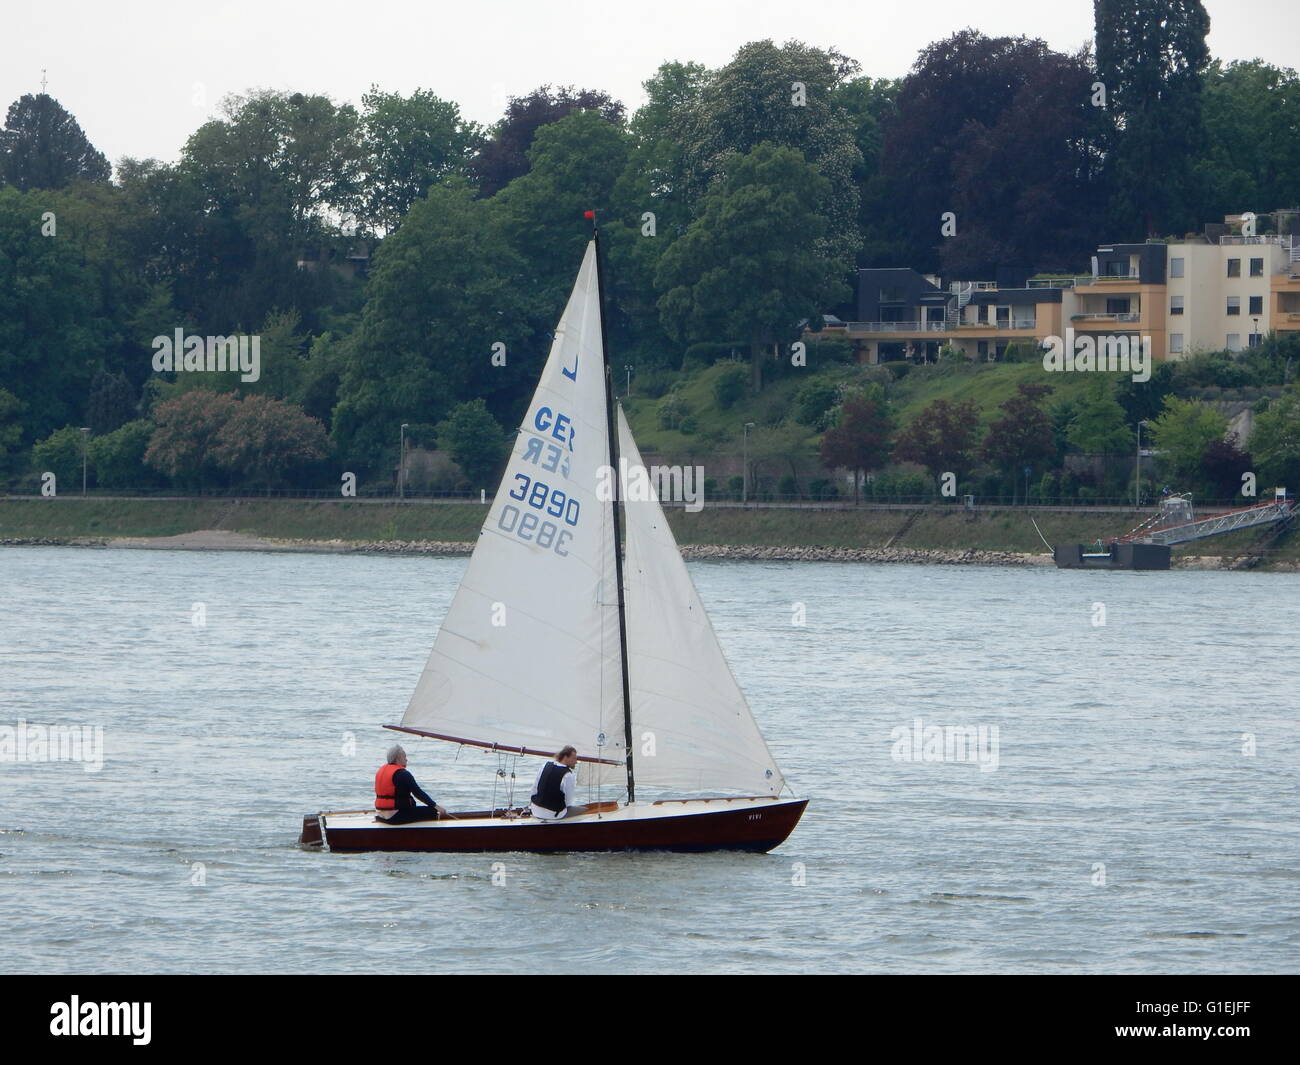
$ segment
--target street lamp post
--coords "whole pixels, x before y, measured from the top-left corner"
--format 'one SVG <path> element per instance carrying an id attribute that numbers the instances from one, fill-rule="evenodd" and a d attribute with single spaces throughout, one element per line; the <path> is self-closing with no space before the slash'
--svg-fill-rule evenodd
<path id="1" fill-rule="evenodd" d="M 754 427 L 755 423 L 751 422 L 744 423 L 743 432 L 742 504 L 747 504 L 748 472 L 747 449 L 747 436 L 748 430 Z"/>
<path id="2" fill-rule="evenodd" d="M 1259 331 L 1259 317 L 1253 317 L 1255 344 L 1259 344 L 1262 340 Z"/>
<path id="3" fill-rule="evenodd" d="M 625 369 L 627 377 L 625 396 L 630 396 L 630 380 L 632 371 L 632 367 L 629 365 L 625 365 Z"/>
<path id="4" fill-rule="evenodd" d="M 401 436 L 399 470 L 399 499 L 404 500 L 405 472 L 405 432 L 409 426 L 409 423 L 401 423 Z"/>
<path id="5" fill-rule="evenodd" d="M 83 447 L 83 476 L 82 495 L 85 496 L 87 489 L 87 454 L 88 436 L 90 431 L 90 427 L 81 427 L 80 431 L 82 435 Z"/>
<path id="6" fill-rule="evenodd" d="M 1139 420 L 1137 424 L 1137 448 L 1135 458 L 1135 508 L 1140 508 L 1140 470 L 1141 448 L 1141 435 L 1142 427 L 1147 424 L 1145 420 Z"/>

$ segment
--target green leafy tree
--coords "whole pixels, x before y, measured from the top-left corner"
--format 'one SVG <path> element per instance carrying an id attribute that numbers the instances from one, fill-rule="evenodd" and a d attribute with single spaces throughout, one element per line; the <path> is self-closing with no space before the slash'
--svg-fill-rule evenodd
<path id="1" fill-rule="evenodd" d="M 781 46 L 765 39 L 743 45 L 728 64 L 704 80 L 680 129 L 684 175 L 699 209 L 705 209 L 705 192 L 732 173 L 732 157 L 752 154 L 762 143 L 794 150 L 825 180 L 821 208 L 829 224 L 804 238 L 816 241 L 826 258 L 852 265 L 861 242 L 858 230 L 859 190 L 854 178 L 864 166 L 852 119 L 837 103 L 836 92 L 858 69 L 858 63 L 832 50 L 821 50 L 792 40 Z"/>
<path id="2" fill-rule="evenodd" d="M 112 432 L 135 417 L 137 410 L 137 399 L 135 390 L 124 374 L 112 374 L 101 370 L 92 378 L 87 407 L 87 421 L 93 433 L 98 436 Z"/>
<path id="3" fill-rule="evenodd" d="M 25 441 L 46 438 L 55 428 L 79 419 L 95 366 L 101 364 L 109 342 L 100 326 L 100 291 L 77 246 L 66 238 L 42 236 L 42 215 L 48 203 L 39 193 L 23 194 L 12 188 L 0 188 L 0 382 L 24 404 Z"/>
<path id="4" fill-rule="evenodd" d="M 874 386 L 863 392 L 846 397 L 835 423 L 824 434 L 820 447 L 820 460 L 828 468 L 844 467 L 854 472 L 855 503 L 860 502 L 860 487 L 865 474 L 884 466 L 889 460 L 893 427 L 892 415 L 879 388 Z"/>
<path id="5" fill-rule="evenodd" d="M 505 435 L 501 426 L 488 410 L 482 398 L 458 405 L 446 419 L 437 426 L 438 441 L 462 469 L 472 485 L 488 489 L 494 476 L 498 474 L 505 455 Z"/>
<path id="6" fill-rule="evenodd" d="M 1226 65 L 1214 59 L 1204 77 L 1203 110 L 1207 141 L 1205 154 L 1199 162 L 1197 176 L 1205 192 L 1201 217 L 1212 218 L 1242 210 L 1242 205 L 1255 205 L 1259 208 L 1293 203 L 1296 197 L 1294 175 L 1300 171 L 1300 76 L 1292 69 L 1275 67 L 1258 60 L 1236 61 Z"/>
<path id="7" fill-rule="evenodd" d="M 25 405 L 12 393 L 0 387 L 0 485 L 8 480 L 13 473 L 23 434 L 21 419 L 21 415 Z"/>
<path id="8" fill-rule="evenodd" d="M 726 410 L 735 405 L 746 393 L 749 375 L 742 366 L 732 364 L 722 368 L 714 379 L 713 388 L 714 399 L 720 409 Z"/>
<path id="9" fill-rule="evenodd" d="M 896 460 L 916 462 L 926 467 L 936 478 L 947 472 L 953 472 L 961 482 L 974 466 L 978 452 L 979 410 L 973 402 L 968 400 L 955 402 L 939 399 L 932 402 L 905 427 L 896 440 L 895 455 Z"/>
<path id="10" fill-rule="evenodd" d="M 1257 416 L 1250 442 L 1251 452 L 1259 466 L 1259 478 L 1265 484 L 1290 488 L 1292 496 L 1300 493 L 1300 393 L 1294 387 L 1270 404 L 1267 410 Z"/>
<path id="11" fill-rule="evenodd" d="M 820 430 L 825 428 L 825 420 L 837 402 L 839 389 L 835 383 L 821 378 L 815 378 L 802 386 L 796 394 L 794 402 L 794 417 L 801 424 Z"/>
<path id="12" fill-rule="evenodd" d="M 660 311 L 666 330 L 679 340 L 730 337 L 743 338 L 750 348 L 755 391 L 762 386 L 761 360 L 763 347 L 794 336 L 796 323 L 809 315 L 809 310 L 838 302 L 848 291 L 839 279 L 847 263 L 829 258 L 818 248 L 818 238 L 828 230 L 821 208 L 830 188 L 827 181 L 794 150 L 765 144 L 733 160 L 726 182 L 708 195 L 700 218 L 663 254 L 656 277 Z"/>
<path id="13" fill-rule="evenodd" d="M 379 232 L 395 230 L 415 200 L 425 195 L 428 188 L 452 176 L 467 177 L 469 162 L 483 135 L 479 124 L 463 120 L 457 103 L 441 99 L 428 90 L 417 89 L 408 96 L 383 92 L 375 85 L 362 97 L 361 136 L 365 173 L 359 212 L 366 226 Z"/>
<path id="14" fill-rule="evenodd" d="M 1216 440 L 1222 440 L 1227 432 L 1227 420 L 1222 414 L 1200 401 L 1185 400 L 1171 396 L 1166 398 L 1163 413 L 1151 423 L 1149 429 L 1154 448 L 1159 451 L 1162 465 L 1168 476 L 1181 481 L 1199 483 L 1202 476 L 1202 459 L 1209 444 Z"/>
<path id="15" fill-rule="evenodd" d="M 1112 389 L 1104 379 L 1092 382 L 1076 409 L 1066 434 L 1069 444 L 1085 454 L 1112 454 L 1132 449 L 1134 436 L 1125 423 L 1125 412 L 1114 396 Z"/>
<path id="16" fill-rule="evenodd" d="M 23 95 L 9 107 L 4 129 L 0 131 L 0 183 L 12 185 L 23 191 L 34 189 L 48 190 L 61 188 L 76 180 L 107 182 L 111 175 L 111 168 L 105 156 L 93 147 L 76 121 L 54 98 L 43 93 Z"/>
<path id="17" fill-rule="evenodd" d="M 510 97 L 504 117 L 496 124 L 470 164 L 472 178 L 482 196 L 492 196 L 529 170 L 530 162 L 528 153 L 538 132 L 545 126 L 581 111 L 593 112 L 610 124 L 622 125 L 625 113 L 623 105 L 602 91 L 585 89 L 575 92 L 571 86 L 552 90 L 550 85 L 544 85 L 524 97 Z"/>
<path id="18" fill-rule="evenodd" d="M 1106 163 L 1114 199 L 1111 222 L 1143 226 L 1147 235 L 1185 231 L 1198 222 L 1195 164 L 1203 151 L 1202 80 L 1210 59 L 1206 39 L 1211 21 L 1201 0 L 1094 0 L 1097 75 L 1107 93 L 1107 112 L 1114 119 Z"/>
<path id="19" fill-rule="evenodd" d="M 79 426 L 65 426 L 35 444 L 31 451 L 32 471 L 38 475 L 48 472 L 54 473 L 56 480 L 56 491 L 62 493 L 80 489 L 82 483 L 83 465 L 83 449 L 87 446 Z"/>
<path id="20" fill-rule="evenodd" d="M 127 422 L 113 431 L 90 440 L 88 447 L 88 459 L 95 472 L 95 480 L 98 487 L 113 490 L 145 490 L 163 486 L 164 482 L 158 473 L 145 464 L 144 457 L 154 430 L 153 424 L 146 420 L 139 419 Z"/>
<path id="21" fill-rule="evenodd" d="M 535 342 L 528 313 L 532 305 L 522 262 L 508 246 L 490 203 L 475 199 L 468 186 L 450 184 L 432 187 L 427 198 L 417 200 L 401 226 L 378 250 L 357 334 L 341 349 L 338 401 L 333 413 L 332 436 L 346 468 L 375 471 L 396 468 L 401 423 L 435 422 L 446 416 L 458 402 L 475 397 L 488 398 L 490 407 L 514 416 L 539 376 L 546 345 Z M 506 365 L 492 365 L 493 345 L 504 344 Z M 571 278 L 578 262 L 564 270 L 552 269 Z"/>

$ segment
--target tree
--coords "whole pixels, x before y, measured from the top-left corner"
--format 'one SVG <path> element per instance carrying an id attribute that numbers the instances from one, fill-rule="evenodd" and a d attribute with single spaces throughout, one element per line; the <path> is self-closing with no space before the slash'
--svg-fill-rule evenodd
<path id="1" fill-rule="evenodd" d="M 265 396 L 253 394 L 236 403 L 216 435 L 212 456 L 217 465 L 228 473 L 233 481 L 252 487 L 281 487 L 292 474 L 325 457 L 328 451 L 328 441 L 322 424 L 295 406 Z"/>
<path id="2" fill-rule="evenodd" d="M 4 130 L 0 130 L 0 183 L 12 185 L 23 191 L 34 189 L 48 190 L 61 188 L 76 180 L 107 182 L 111 175 L 111 168 L 105 156 L 93 147 L 76 121 L 58 102 L 45 93 L 23 95 L 9 107 Z"/>
<path id="3" fill-rule="evenodd" d="M 79 489 L 82 482 L 83 464 L 86 460 L 83 451 L 87 444 L 79 427 L 70 425 L 58 430 L 34 445 L 31 453 L 32 471 L 38 475 L 51 471 L 56 477 L 55 491 L 69 492 L 75 485 Z"/>
<path id="4" fill-rule="evenodd" d="M 818 240 L 828 225 L 821 209 L 829 190 L 827 181 L 794 150 L 764 143 L 748 154 L 734 158 L 725 183 L 707 195 L 702 214 L 663 255 L 655 279 L 661 295 L 658 304 L 665 329 L 678 340 L 730 337 L 742 338 L 750 345 L 754 388 L 761 388 L 761 353 L 763 346 L 796 336 L 796 323 L 818 307 L 836 303 L 848 290 L 839 280 L 848 264 L 827 258 L 818 246 Z"/>
<path id="5" fill-rule="evenodd" d="M 1030 476 L 1035 467 L 1040 467 L 1056 452 L 1051 417 L 1042 409 L 1041 400 L 1053 391 L 1051 386 L 1022 383 L 1012 397 L 999 406 L 1003 416 L 992 423 L 982 449 L 984 460 L 1011 477 L 1013 488 L 1013 502 L 1016 497 L 1021 478 Z"/>
<path id="6" fill-rule="evenodd" d="M 135 390 L 124 374 L 111 374 L 102 370 L 97 372 L 92 380 L 86 411 L 86 420 L 93 433 L 98 436 L 112 432 L 133 419 L 137 411 L 137 399 Z"/>
<path id="7" fill-rule="evenodd" d="M 975 464 L 979 423 L 979 410 L 971 400 L 955 402 L 939 399 L 930 404 L 907 425 L 896 441 L 895 459 L 916 462 L 924 466 L 936 477 L 952 471 L 960 482 Z"/>
<path id="8" fill-rule="evenodd" d="M 534 339 L 528 314 L 533 299 L 521 260 L 508 246 L 490 201 L 476 200 L 468 186 L 451 183 L 431 188 L 428 197 L 416 201 L 401 227 L 381 244 L 375 259 L 358 330 L 339 351 L 338 402 L 333 412 L 332 435 L 345 468 L 375 471 L 396 467 L 400 423 L 436 422 L 460 401 L 475 397 L 487 398 L 498 411 L 514 413 L 538 380 L 545 351 Z M 492 364 L 495 344 L 504 345 L 505 365 Z M 572 277 L 577 261 L 567 270 L 552 269 Z"/>
<path id="9" fill-rule="evenodd" d="M 1031 264 L 1041 257 L 1055 262 L 1088 251 L 1098 193 L 1093 187 L 1100 158 L 1097 109 L 1090 107 L 1091 74 L 1085 54 L 1069 56 L 1054 51 L 1039 39 L 988 36 L 967 28 L 924 48 L 898 90 L 885 125 L 883 163 L 886 187 L 879 199 L 887 225 L 904 247 L 904 256 L 882 265 L 907 262 L 919 269 L 937 268 L 942 244 L 945 268 L 984 277 L 993 265 Z M 943 215 L 956 214 L 955 235 L 943 233 Z"/>
<path id="10" fill-rule="evenodd" d="M 1223 439 L 1227 430 L 1227 418 L 1204 403 L 1170 396 L 1165 399 L 1164 412 L 1150 424 L 1153 446 L 1161 453 L 1161 461 L 1169 476 L 1179 480 L 1198 482 L 1202 474 L 1201 463 L 1207 447 L 1214 441 Z"/>
<path id="11" fill-rule="evenodd" d="M 1099 379 L 1092 382 L 1077 407 L 1066 434 L 1069 444 L 1084 454 L 1112 454 L 1132 449 L 1134 436 L 1125 423 L 1125 414 L 1107 381 Z"/>
<path id="12" fill-rule="evenodd" d="M 12 393 L 0 387 L 0 485 L 4 484 L 12 473 L 22 437 L 21 415 L 25 405 Z"/>
<path id="13" fill-rule="evenodd" d="M 552 94 L 551 85 L 543 85 L 526 96 L 510 98 L 504 116 L 493 128 L 490 135 L 470 164 L 471 176 L 482 196 L 492 196 L 529 170 L 528 152 L 539 129 L 579 111 L 593 111 L 610 124 L 621 125 L 624 119 L 624 106 L 604 92 L 584 89 L 575 93 L 571 86 L 561 87 Z"/>
<path id="14" fill-rule="evenodd" d="M 840 409 L 838 421 L 824 434 L 820 448 L 820 459 L 827 468 L 842 467 L 854 472 L 855 503 L 859 502 L 861 481 L 866 473 L 881 468 L 889 459 L 892 418 L 878 385 L 846 398 Z"/>
<path id="15" fill-rule="evenodd" d="M 223 472 L 215 454 L 221 432 L 234 413 L 239 401 L 234 394 L 214 392 L 198 388 L 157 404 L 151 412 L 155 427 L 144 457 L 146 464 L 161 472 L 183 487 L 202 488 L 211 485 Z"/>
<path id="16" fill-rule="evenodd" d="M 1206 39 L 1211 21 L 1201 0 L 1094 0 L 1098 80 L 1104 85 L 1113 124 L 1106 164 L 1113 195 L 1112 222 L 1143 227 L 1147 236 L 1185 231 L 1198 223 L 1195 164 L 1203 149 L 1202 78 L 1210 59 Z"/>
<path id="17" fill-rule="evenodd" d="M 146 420 L 138 419 L 127 422 L 112 432 L 92 438 L 88 445 L 88 461 L 93 469 L 97 486 L 104 489 L 125 490 L 149 489 L 162 485 L 162 478 L 144 463 L 144 457 L 154 430 L 153 424 Z"/>
<path id="18" fill-rule="evenodd" d="M 396 229 L 414 201 L 425 194 L 428 188 L 452 176 L 467 176 L 472 153 L 482 140 L 480 125 L 462 119 L 457 103 L 440 99 L 428 90 L 416 89 L 409 97 L 383 92 L 375 85 L 362 98 L 363 111 L 360 124 L 365 176 L 359 214 L 366 226 L 379 232 Z"/>
<path id="19" fill-rule="evenodd" d="M 69 239 L 42 236 L 42 214 L 47 204 L 44 196 L 0 187 L 0 381 L 24 406 L 25 441 L 46 437 L 56 428 L 80 419 L 94 368 L 101 363 L 109 342 L 100 313 L 101 303 L 95 277 L 85 263 L 79 247 Z"/>
<path id="20" fill-rule="evenodd" d="M 1251 455 L 1238 447 L 1236 434 L 1229 434 L 1228 438 L 1212 440 L 1206 447 L 1202 455 L 1201 468 L 1203 483 L 1212 498 L 1222 500 L 1230 499 L 1239 494 L 1243 486 L 1242 474 L 1255 470 Z"/>
<path id="21" fill-rule="evenodd" d="M 458 405 L 446 420 L 440 423 L 437 428 L 439 443 L 460 467 L 472 484 L 485 488 L 491 487 L 490 481 L 498 472 L 505 450 L 505 437 L 501 426 L 488 410 L 482 398 Z"/>
<path id="22" fill-rule="evenodd" d="M 706 191 L 730 174 L 732 157 L 749 155 L 763 143 L 795 150 L 827 183 L 821 207 L 828 224 L 813 238 L 827 259 L 852 265 L 861 242 L 857 229 L 859 194 L 855 178 L 864 164 L 854 137 L 854 122 L 837 104 L 836 90 L 859 68 L 856 62 L 834 51 L 817 49 L 793 40 L 778 48 L 770 39 L 745 44 L 727 65 L 704 80 L 679 126 L 684 174 L 692 199 L 702 210 Z"/>
<path id="23" fill-rule="evenodd" d="M 1300 393 L 1293 387 L 1269 405 L 1268 409 L 1257 416 L 1254 430 L 1250 439 L 1251 452 L 1259 467 L 1260 481 L 1273 486 L 1289 487 L 1294 495 L 1300 488 Z"/>
<path id="24" fill-rule="evenodd" d="M 537 313 L 550 329 L 561 312 L 572 286 L 572 276 L 554 268 L 557 262 L 580 262 L 592 230 L 583 217 L 585 209 L 595 209 L 598 221 L 604 217 L 612 189 L 626 163 L 629 140 L 626 131 L 590 111 L 580 111 L 540 128 L 528 152 L 529 170 L 494 197 L 490 205 L 512 247 L 524 258 Z"/>

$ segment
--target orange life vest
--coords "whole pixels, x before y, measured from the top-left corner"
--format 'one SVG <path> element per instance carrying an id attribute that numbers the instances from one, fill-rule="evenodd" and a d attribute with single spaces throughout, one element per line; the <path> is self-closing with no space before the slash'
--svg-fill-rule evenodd
<path id="1" fill-rule="evenodd" d="M 375 781 L 375 809 L 390 810 L 397 808 L 396 793 L 393 778 L 396 772 L 405 767 L 390 763 L 380 767 L 376 774 Z"/>

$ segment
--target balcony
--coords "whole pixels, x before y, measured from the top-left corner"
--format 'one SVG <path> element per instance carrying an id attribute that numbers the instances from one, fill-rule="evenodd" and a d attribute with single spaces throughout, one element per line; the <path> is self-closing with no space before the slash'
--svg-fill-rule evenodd
<path id="1" fill-rule="evenodd" d="M 1026 287 L 1031 289 L 1036 288 L 1073 288 L 1080 283 L 1089 283 L 1092 279 L 1090 275 L 1086 277 L 1079 277 L 1036 279 L 1029 279 L 1026 283 Z"/>
<path id="2" fill-rule="evenodd" d="M 1071 315 L 1071 321 L 1104 321 L 1127 322 L 1135 323 L 1140 321 L 1141 317 L 1140 312 L 1097 312 L 1092 313 L 1083 313 Z"/>
<path id="3" fill-rule="evenodd" d="M 1032 330 L 1036 328 L 1036 318 L 1017 318 L 1015 319 L 1000 319 L 993 321 L 963 321 L 958 323 L 959 329 L 1012 330 Z"/>
<path id="4" fill-rule="evenodd" d="M 942 332 L 948 329 L 947 323 L 943 321 L 919 322 L 897 322 L 893 321 L 885 322 L 846 322 L 849 333 L 909 333 Z"/>

